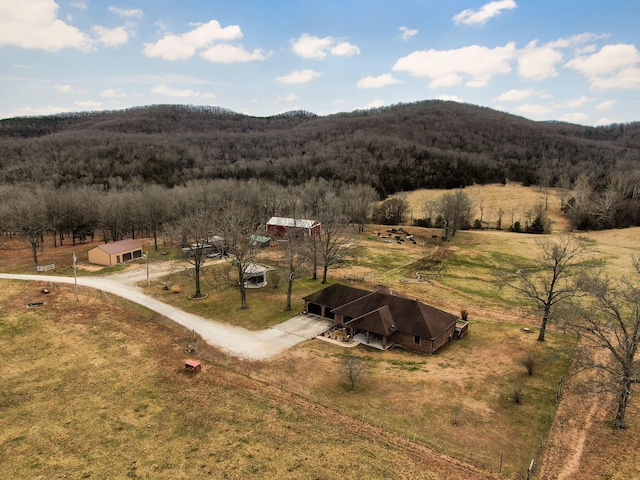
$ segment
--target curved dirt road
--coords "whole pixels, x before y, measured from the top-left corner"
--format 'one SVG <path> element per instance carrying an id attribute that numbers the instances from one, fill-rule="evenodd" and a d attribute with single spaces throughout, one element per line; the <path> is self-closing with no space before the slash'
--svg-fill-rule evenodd
<path id="1" fill-rule="evenodd" d="M 276 355 L 303 341 L 318 335 L 327 328 L 325 323 L 317 321 L 317 328 L 310 322 L 301 317 L 298 325 L 292 325 L 293 319 L 288 322 L 291 328 L 282 328 L 276 327 L 259 331 L 252 331 L 242 328 L 220 323 L 183 311 L 152 298 L 144 294 L 141 289 L 133 285 L 105 278 L 89 277 L 77 277 L 78 286 L 94 288 L 113 294 L 136 303 L 156 312 L 193 331 L 200 335 L 205 342 L 234 356 L 250 360 L 264 360 Z M 42 275 L 0 274 L 0 279 L 36 281 L 46 281 L 56 283 L 74 284 L 74 278 L 70 277 Z"/>

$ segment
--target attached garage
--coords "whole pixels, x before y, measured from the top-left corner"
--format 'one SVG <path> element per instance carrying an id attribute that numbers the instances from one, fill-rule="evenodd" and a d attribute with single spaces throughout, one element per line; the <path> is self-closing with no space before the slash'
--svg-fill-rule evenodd
<path id="1" fill-rule="evenodd" d="M 335 318 L 333 309 L 360 298 L 370 293 L 368 291 L 343 285 L 335 284 L 313 294 L 303 298 L 305 302 L 305 310 L 309 313 L 331 319 Z"/>
<path id="2" fill-rule="evenodd" d="M 143 257 L 142 247 L 138 241 L 129 239 L 98 246 L 88 251 L 88 257 L 89 263 L 107 266 L 115 265 Z"/>

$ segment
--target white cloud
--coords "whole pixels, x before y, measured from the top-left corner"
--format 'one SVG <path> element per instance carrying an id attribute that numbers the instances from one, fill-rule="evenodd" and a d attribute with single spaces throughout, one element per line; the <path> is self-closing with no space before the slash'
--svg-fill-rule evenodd
<path id="1" fill-rule="evenodd" d="M 582 106 L 588 102 L 589 98 L 585 96 L 582 96 L 578 98 L 565 100 L 564 102 L 560 102 L 555 104 L 556 108 L 568 108 L 566 107 L 574 108 Z"/>
<path id="2" fill-rule="evenodd" d="M 197 97 L 201 95 L 192 89 L 175 89 L 165 84 L 155 85 L 151 90 L 151 92 L 156 94 L 179 98 Z"/>
<path id="3" fill-rule="evenodd" d="M 292 49 L 295 54 L 303 58 L 320 60 L 323 59 L 330 53 L 337 56 L 350 56 L 360 54 L 360 48 L 348 42 L 340 42 L 332 37 L 327 37 L 321 38 L 304 33 L 296 40 L 292 42 Z"/>
<path id="4" fill-rule="evenodd" d="M 72 110 L 69 108 L 53 106 L 46 106 L 38 108 L 26 107 L 22 107 L 13 112 L 2 114 L 0 114 L 0 118 L 7 118 L 27 116 L 40 116 L 53 115 L 68 112 Z"/>
<path id="5" fill-rule="evenodd" d="M 204 59 L 212 62 L 223 63 L 246 62 L 260 60 L 264 60 L 266 57 L 262 50 L 257 49 L 252 52 L 245 50 L 242 46 L 238 46 L 227 44 L 217 44 L 200 53 L 200 56 Z"/>
<path id="6" fill-rule="evenodd" d="M 58 84 L 54 86 L 55 90 L 60 93 L 71 93 L 73 90 L 70 84 Z"/>
<path id="7" fill-rule="evenodd" d="M 640 87 L 640 53 L 634 45 L 628 44 L 605 45 L 596 53 L 584 55 L 579 55 L 566 63 L 566 66 L 583 74 L 590 82 L 593 89 L 609 89 L 613 88 L 622 89 L 636 88 Z"/>
<path id="8" fill-rule="evenodd" d="M 351 56 L 360 54 L 360 49 L 356 46 L 347 42 L 342 42 L 331 48 L 331 54 L 338 56 Z"/>
<path id="9" fill-rule="evenodd" d="M 514 0 L 496 0 L 488 3 L 476 10 L 471 9 L 467 9 L 459 13 L 453 17 L 453 20 L 456 25 L 462 24 L 473 25 L 484 25 L 488 20 L 501 14 L 503 10 L 515 9 L 517 5 Z"/>
<path id="10" fill-rule="evenodd" d="M 404 83 L 403 81 L 394 77 L 390 74 L 382 74 L 378 76 L 368 76 L 360 79 L 356 84 L 358 88 L 378 88 L 394 84 L 400 84 Z"/>
<path id="11" fill-rule="evenodd" d="M 563 115 L 560 118 L 561 121 L 577 124 L 585 124 L 589 118 L 587 114 L 581 113 L 575 112 L 577 113 L 571 113 Z"/>
<path id="12" fill-rule="evenodd" d="M 536 116 L 541 116 L 546 115 L 554 110 L 551 106 L 547 105 L 535 104 L 521 104 L 513 109 L 522 113 L 531 115 Z"/>
<path id="13" fill-rule="evenodd" d="M 595 108 L 599 110 L 606 110 L 611 108 L 618 102 L 611 100 L 607 101 L 604 101 L 598 104 Z"/>
<path id="14" fill-rule="evenodd" d="M 610 125 L 616 123 L 623 123 L 618 119 L 614 119 L 606 117 L 602 117 L 595 122 L 595 125 L 599 126 L 606 125 Z"/>
<path id="15" fill-rule="evenodd" d="M 156 43 L 145 43 L 142 53 L 148 57 L 158 57 L 167 60 L 182 60 L 187 59 L 195 55 L 197 50 L 211 47 L 214 42 L 224 40 L 234 40 L 242 37 L 240 26 L 234 25 L 222 28 L 217 20 L 212 20 L 207 23 L 199 26 L 193 30 L 181 35 L 170 34 L 166 35 Z"/>
<path id="16" fill-rule="evenodd" d="M 327 53 L 334 41 L 332 37 L 319 38 L 305 33 L 299 38 L 293 42 L 292 49 L 295 54 L 303 58 L 314 59 L 322 59 L 326 57 Z"/>
<path id="17" fill-rule="evenodd" d="M 407 40 L 413 37 L 419 33 L 419 29 L 411 29 L 405 26 L 402 26 L 399 28 L 402 33 L 402 37 L 400 37 L 404 40 Z"/>
<path id="18" fill-rule="evenodd" d="M 462 98 L 456 95 L 440 95 L 434 98 L 438 100 L 448 101 L 452 101 L 460 103 L 464 103 L 463 102 Z"/>
<path id="19" fill-rule="evenodd" d="M 126 97 L 126 93 L 124 92 L 120 89 L 107 89 L 100 93 L 99 95 L 106 98 L 122 98 Z"/>
<path id="20" fill-rule="evenodd" d="M 101 102 L 91 101 L 92 100 L 82 101 L 77 100 L 73 103 L 77 106 L 86 109 L 101 109 L 103 104 Z"/>
<path id="21" fill-rule="evenodd" d="M 527 114 L 540 117 L 551 113 L 558 110 L 570 108 L 577 108 L 581 107 L 590 101 L 589 97 L 583 96 L 572 99 L 568 99 L 561 101 L 552 102 L 545 104 L 532 104 L 528 103 L 517 106 L 514 110 Z"/>
<path id="22" fill-rule="evenodd" d="M 516 53 L 515 43 L 511 42 L 503 47 L 497 47 L 493 49 L 476 45 L 469 46 L 454 50 L 439 51 L 431 49 L 413 52 L 407 56 L 399 59 L 392 68 L 393 71 L 404 71 L 414 76 L 431 78 L 430 86 L 434 88 L 439 87 L 448 87 L 461 84 L 467 79 L 465 85 L 471 87 L 478 87 L 485 86 L 494 75 L 510 73 L 511 69 L 510 61 L 515 57 Z"/>
<path id="23" fill-rule="evenodd" d="M 64 22 L 57 17 L 58 6 L 54 0 L 31 0 L 27 2 L 20 2 L 4 1 L 0 2 L 0 46 L 7 45 L 12 45 L 24 48 L 39 49 L 47 51 L 58 51 L 65 48 L 74 48 L 86 52 L 91 50 L 92 46 L 91 38 L 77 28 Z"/>
<path id="24" fill-rule="evenodd" d="M 162 95 L 170 97 L 179 98 L 192 98 L 213 99 L 217 97 L 214 94 L 210 93 L 201 93 L 197 91 L 190 89 L 176 89 L 169 86 L 165 84 L 160 84 L 152 87 L 151 92 L 155 94 Z"/>
<path id="25" fill-rule="evenodd" d="M 364 109 L 370 109 L 382 107 L 386 105 L 386 102 L 382 100 L 375 100 L 369 103 L 364 106 Z"/>
<path id="26" fill-rule="evenodd" d="M 291 73 L 287 75 L 277 77 L 276 80 L 277 82 L 285 84 L 298 84 L 307 83 L 320 76 L 320 73 L 309 69 L 303 70 L 298 70 Z"/>
<path id="27" fill-rule="evenodd" d="M 122 9 L 111 6 L 109 8 L 110 12 L 124 18 L 143 18 L 143 11 L 140 9 Z"/>
<path id="28" fill-rule="evenodd" d="M 97 36 L 98 42 L 108 47 L 117 47 L 128 43 L 129 39 L 129 35 L 125 28 L 122 26 L 111 29 L 100 26 L 94 26 L 93 30 Z"/>
<path id="29" fill-rule="evenodd" d="M 542 46 L 537 46 L 537 41 L 533 40 L 523 49 L 518 52 L 518 74 L 523 77 L 532 80 L 544 80 L 544 79 L 557 76 L 556 65 L 562 61 L 564 55 L 550 44 Z"/>
<path id="30" fill-rule="evenodd" d="M 510 91 L 504 92 L 494 99 L 498 101 L 519 102 L 536 94 L 534 90 L 530 89 L 511 89 Z"/>

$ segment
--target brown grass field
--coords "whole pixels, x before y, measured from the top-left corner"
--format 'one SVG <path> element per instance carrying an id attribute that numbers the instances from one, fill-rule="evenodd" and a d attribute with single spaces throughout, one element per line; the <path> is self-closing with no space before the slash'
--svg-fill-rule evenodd
<path id="1" fill-rule="evenodd" d="M 610 396 L 587 391 L 583 376 L 568 372 L 575 339 L 550 326 L 548 341 L 541 345 L 521 327 L 535 328 L 538 321 L 516 296 L 496 285 L 493 268 L 533 259 L 539 237 L 492 230 L 461 232 L 447 245 L 430 238 L 438 231 L 404 227 L 418 237 L 420 245 L 384 243 L 376 237 L 385 227 L 373 226 L 358 239 L 360 247 L 351 266 L 329 272 L 332 279 L 370 289 L 381 285 L 455 313 L 470 311 L 470 336 L 429 357 L 400 350 L 381 352 L 363 347 L 349 350 L 316 340 L 306 342 L 267 362 L 247 363 L 200 345 L 203 373 L 193 376 L 183 373 L 184 347 L 190 336 L 180 328 L 143 309 L 97 292 L 83 289 L 78 304 L 70 287 L 57 286 L 46 297 L 39 292 L 42 285 L 0 281 L 0 458 L 4 459 L 0 478 L 422 478 L 437 479 L 524 478 L 531 458 L 537 459 L 532 478 L 562 478 L 617 479 L 640 478 L 640 424 L 635 396 L 628 412 L 629 429 L 621 432 L 609 428 L 613 413 Z M 236 288 L 214 289 L 214 275 L 205 271 L 206 301 L 188 302 L 192 278 L 181 272 L 152 283 L 147 293 L 211 318 L 251 328 L 264 328 L 293 315 L 283 311 L 285 285 L 250 292 L 248 312 L 241 312 Z M 631 275 L 630 255 L 640 253 L 639 229 L 587 233 L 589 255 L 607 260 L 607 272 L 613 276 Z M 490 226 L 497 210 L 544 200 L 541 191 L 510 185 L 467 188 L 473 199 L 484 198 L 484 219 Z M 90 245 L 52 248 L 48 242 L 40 253 L 43 263 L 56 262 L 58 273 L 70 274 L 71 250 L 76 249 L 84 275 L 143 268 L 141 264 L 96 271 L 83 263 Z M 0 270 L 32 273 L 30 251 L 25 241 L 1 238 Z M 368 370 L 353 392 L 347 388 L 339 359 L 348 353 L 362 358 Z M 300 297 L 321 287 L 319 283 L 304 279 L 295 282 L 294 313 L 303 307 Z M 555 231 L 565 229 L 553 191 L 548 200 Z M 407 195 L 415 213 L 426 196 L 436 197 L 443 192 L 421 191 Z M 520 362 L 531 351 L 536 355 L 536 373 L 530 378 Z M 554 400 L 557 383 L 565 375 L 564 397 L 558 406 Z M 265 252 L 264 263 L 277 266 L 278 246 Z M 516 405 L 510 398 L 515 387 L 523 388 L 524 402 Z M 181 294 L 170 294 L 160 288 L 167 283 L 181 286 Z M 26 309 L 27 302 L 46 301 L 42 308 Z M 167 257 L 157 256 L 152 261 L 163 262 Z M 511 223 L 507 213 L 502 225 Z"/>

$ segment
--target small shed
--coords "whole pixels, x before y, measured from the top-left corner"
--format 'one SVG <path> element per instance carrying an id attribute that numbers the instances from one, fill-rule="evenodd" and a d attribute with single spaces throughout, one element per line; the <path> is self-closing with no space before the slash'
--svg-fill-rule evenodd
<path id="1" fill-rule="evenodd" d="M 258 288 L 266 286 L 267 284 L 266 276 L 267 268 L 259 264 L 251 263 L 247 267 L 244 273 L 244 277 L 243 278 L 245 287 L 250 288 Z"/>
<path id="2" fill-rule="evenodd" d="M 261 248 L 265 247 L 269 247 L 271 244 L 271 240 L 269 237 L 258 235 L 251 235 L 250 238 L 252 244 Z"/>
<path id="3" fill-rule="evenodd" d="M 201 371 L 201 362 L 197 360 L 193 359 L 188 359 L 186 360 L 185 361 L 185 369 L 188 371 L 196 373 Z"/>
<path id="4" fill-rule="evenodd" d="M 139 258 L 143 257 L 142 247 L 138 241 L 129 239 L 97 246 L 88 252 L 88 259 L 89 263 L 107 266 L 115 265 Z"/>

